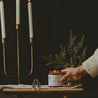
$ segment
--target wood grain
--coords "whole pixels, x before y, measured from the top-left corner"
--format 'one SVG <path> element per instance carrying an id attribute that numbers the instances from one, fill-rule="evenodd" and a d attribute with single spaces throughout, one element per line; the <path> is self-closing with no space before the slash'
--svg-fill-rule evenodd
<path id="1" fill-rule="evenodd" d="M 11 93 L 18 94 L 31 94 L 29 93 L 34 94 L 64 94 L 68 93 L 66 94 L 71 93 L 79 93 L 83 91 L 83 88 L 67 89 L 65 89 L 53 88 L 49 89 L 51 88 L 47 89 L 41 89 L 43 88 L 39 89 L 18 89 L 8 88 L 4 88 L 3 91 L 5 93 L 9 93 L 13 94 Z"/>

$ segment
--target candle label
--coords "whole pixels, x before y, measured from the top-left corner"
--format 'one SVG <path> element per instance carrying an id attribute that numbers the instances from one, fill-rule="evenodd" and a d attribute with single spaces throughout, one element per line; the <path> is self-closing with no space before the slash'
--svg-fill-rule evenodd
<path id="1" fill-rule="evenodd" d="M 61 86 L 62 85 L 60 81 L 59 82 L 59 78 L 62 76 L 60 75 L 48 75 L 48 86 Z"/>

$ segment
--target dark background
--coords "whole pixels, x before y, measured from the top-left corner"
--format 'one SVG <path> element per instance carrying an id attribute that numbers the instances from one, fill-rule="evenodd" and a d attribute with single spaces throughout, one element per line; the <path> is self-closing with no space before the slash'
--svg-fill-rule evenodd
<path id="1" fill-rule="evenodd" d="M 29 37 L 28 20 L 27 1 L 25 0 L 20 0 L 21 2 L 21 20 L 19 36 L 20 38 L 20 55 L 21 83 L 31 84 L 32 83 L 34 78 L 38 77 L 42 85 L 47 83 L 47 77 L 49 69 L 45 66 L 45 62 L 42 58 L 43 55 L 47 55 L 54 52 L 58 48 L 59 44 L 64 44 L 67 40 L 69 37 L 69 31 L 72 30 L 74 35 L 75 33 L 79 39 L 82 34 L 85 34 L 86 38 L 85 40 L 85 44 L 88 48 L 87 53 L 86 59 L 87 58 L 93 54 L 98 45 L 98 33 L 98 17 L 97 12 L 98 14 L 98 8 L 97 3 L 93 1 L 94 2 L 88 1 L 90 2 L 82 1 L 78 1 L 72 0 L 74 1 L 62 0 L 31 0 L 32 4 L 33 21 L 34 35 L 33 43 L 34 49 L 34 71 L 32 75 L 28 77 L 23 77 L 29 72 L 30 68 L 30 48 Z M 17 74 L 17 59 L 16 44 L 17 46 L 16 39 L 16 0 L 4 0 L 5 8 L 5 12 L 6 32 L 7 36 L 6 41 L 6 62 L 7 72 L 10 74 Z M 0 84 L 5 84 L 10 83 L 17 84 L 17 77 L 6 77 L 3 72 L 2 50 L 1 33 L 0 35 Z"/>

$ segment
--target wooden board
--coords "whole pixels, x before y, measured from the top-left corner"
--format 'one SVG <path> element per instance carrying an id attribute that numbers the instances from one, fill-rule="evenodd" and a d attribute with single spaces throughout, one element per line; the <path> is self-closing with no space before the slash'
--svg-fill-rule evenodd
<path id="1" fill-rule="evenodd" d="M 1 92 L 6 93 L 4 94 L 18 95 L 26 95 L 24 94 L 28 95 L 26 94 L 33 95 L 43 95 L 41 94 L 45 95 L 49 95 L 47 94 L 52 95 L 60 95 L 65 96 L 63 95 L 74 96 L 98 96 L 98 90 L 85 90 L 82 88 L 76 88 L 72 89 L 68 88 L 70 89 L 66 89 L 62 88 L 64 89 L 58 88 L 48 88 L 34 89 L 29 89 L 31 88 L 27 89 L 11 88 L 6 87 L 4 88 L 3 88 Z"/>
<path id="2" fill-rule="evenodd" d="M 17 94 L 15 93 L 22 94 L 31 94 L 29 93 L 34 94 L 60 94 L 73 93 L 79 93 L 83 91 L 83 88 L 67 89 L 62 88 L 64 89 L 55 88 L 51 88 L 47 89 L 46 88 L 44 89 L 40 88 L 42 89 L 18 89 L 8 88 L 4 88 L 3 91 L 5 93 L 12 93 Z"/>

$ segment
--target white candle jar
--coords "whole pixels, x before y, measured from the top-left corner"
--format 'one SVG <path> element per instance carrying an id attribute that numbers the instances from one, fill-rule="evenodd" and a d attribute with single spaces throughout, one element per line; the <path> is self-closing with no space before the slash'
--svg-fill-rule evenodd
<path id="1" fill-rule="evenodd" d="M 56 70 L 52 71 L 50 71 L 48 75 L 48 86 L 51 87 L 55 87 L 62 86 L 62 84 L 59 80 L 61 76 L 61 72 Z"/>

